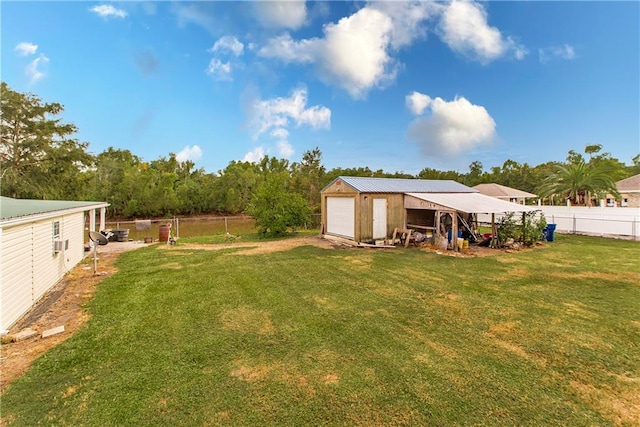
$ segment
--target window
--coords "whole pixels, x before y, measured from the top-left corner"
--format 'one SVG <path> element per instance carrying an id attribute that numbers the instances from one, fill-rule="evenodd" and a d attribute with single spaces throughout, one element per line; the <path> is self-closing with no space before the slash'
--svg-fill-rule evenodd
<path id="1" fill-rule="evenodd" d="M 60 239 L 60 222 L 55 220 L 52 224 L 52 236 L 53 234 L 52 243 L 52 251 L 54 257 L 60 250 L 61 249 L 59 245 L 61 244 Z"/>

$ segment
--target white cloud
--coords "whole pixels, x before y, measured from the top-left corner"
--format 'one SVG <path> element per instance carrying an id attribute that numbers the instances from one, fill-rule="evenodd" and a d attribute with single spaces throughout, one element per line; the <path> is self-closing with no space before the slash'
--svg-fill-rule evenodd
<path id="1" fill-rule="evenodd" d="M 285 130 L 289 126 L 290 122 L 294 123 L 296 127 L 303 125 L 307 125 L 314 129 L 329 128 L 331 119 L 331 110 L 323 106 L 314 106 L 307 108 L 307 88 L 298 88 L 292 92 L 291 96 L 287 98 L 280 97 L 267 100 L 256 99 L 251 106 L 251 113 L 250 124 L 254 131 L 254 139 L 256 139 L 262 134 L 270 130 L 281 128 Z"/>
<path id="2" fill-rule="evenodd" d="M 260 147 L 257 147 L 253 150 L 245 154 L 245 155 L 242 161 L 245 162 L 257 163 L 258 162 L 265 156 L 264 148 L 262 146 L 258 146 Z"/>
<path id="3" fill-rule="evenodd" d="M 203 28 L 211 33 L 214 33 L 219 30 L 214 19 L 211 9 L 215 6 L 215 2 L 202 2 L 187 4 L 172 2 L 172 12 L 176 15 L 179 27 L 185 27 L 189 24 L 193 23 Z"/>
<path id="4" fill-rule="evenodd" d="M 431 98 L 427 95 L 415 91 L 405 97 L 405 101 L 407 106 L 411 112 L 415 115 L 421 115 L 431 102 Z"/>
<path id="5" fill-rule="evenodd" d="M 438 97 L 430 101 L 426 107 L 430 109 L 430 114 L 415 119 L 410 125 L 408 131 L 408 138 L 418 144 L 424 155 L 447 158 L 490 144 L 496 136 L 496 123 L 484 107 L 472 104 L 464 97 L 460 97 L 448 102 Z"/>
<path id="6" fill-rule="evenodd" d="M 564 45 L 548 47 L 548 48 L 539 49 L 539 59 L 541 63 L 546 63 L 553 59 L 559 59 L 570 60 L 574 59 L 576 55 L 574 47 L 565 43 Z"/>
<path id="7" fill-rule="evenodd" d="M 365 7 L 352 15 L 341 19 L 338 23 L 330 23 L 324 26 L 324 38 L 314 38 L 295 41 L 287 33 L 271 40 L 257 53 L 262 56 L 281 59 L 285 62 L 316 63 L 320 79 L 329 84 L 334 84 L 346 90 L 353 98 L 362 98 L 373 86 L 381 86 L 395 78 L 396 72 L 395 62 L 388 53 L 393 23 L 391 18 L 378 10 Z"/>
<path id="8" fill-rule="evenodd" d="M 13 49 L 18 52 L 18 54 L 22 56 L 26 56 L 35 54 L 39 46 L 29 42 L 21 42 Z"/>
<path id="9" fill-rule="evenodd" d="M 226 51 L 231 53 L 237 57 L 243 54 L 244 45 L 234 36 L 224 36 L 217 40 L 209 51 L 213 53 L 221 51 L 223 52 Z"/>
<path id="10" fill-rule="evenodd" d="M 284 140 L 288 139 L 289 133 L 286 129 L 282 128 L 277 128 L 273 130 L 272 130 L 270 134 L 273 137 L 279 139 Z"/>
<path id="11" fill-rule="evenodd" d="M 485 64 L 504 56 L 511 51 L 516 59 L 523 59 L 527 52 L 526 48 L 510 37 L 505 38 L 497 28 L 489 26 L 487 22 L 487 13 L 482 5 L 468 1 L 452 1 L 443 11 L 438 27 L 438 33 L 441 39 L 455 52 Z"/>
<path id="12" fill-rule="evenodd" d="M 291 144 L 287 141 L 280 141 L 277 143 L 278 153 L 282 158 L 290 158 L 295 152 Z"/>
<path id="13" fill-rule="evenodd" d="M 121 9 L 118 9 L 111 5 L 107 5 L 103 4 L 104 5 L 97 5 L 89 9 L 93 12 L 104 18 L 114 17 L 119 18 L 124 18 L 128 16 L 127 12 Z"/>
<path id="14" fill-rule="evenodd" d="M 198 160 L 202 157 L 202 150 L 197 144 L 192 146 L 185 146 L 176 156 L 176 161 L 183 162 L 188 160 L 194 162 Z"/>
<path id="15" fill-rule="evenodd" d="M 232 68 L 230 62 L 223 62 L 216 58 L 213 58 L 210 62 L 206 71 L 206 74 L 213 76 L 216 79 L 222 81 L 233 81 L 232 72 Z"/>
<path id="16" fill-rule="evenodd" d="M 268 132 L 271 138 L 275 139 L 278 154 L 286 159 L 290 157 L 296 152 L 289 142 L 289 126 L 294 125 L 298 127 L 305 125 L 315 130 L 330 128 L 331 111 L 323 106 L 315 106 L 307 107 L 307 89 L 303 87 L 294 90 L 288 98 L 281 97 L 265 100 L 256 99 L 251 103 L 249 124 L 253 131 L 253 139 L 257 139 L 263 134 Z M 264 150 L 259 154 L 264 155 Z"/>
<path id="17" fill-rule="evenodd" d="M 391 1 L 387 2 L 371 2 L 351 15 L 325 25 L 323 37 L 294 40 L 288 32 L 268 40 L 258 51 L 259 56 L 279 59 L 286 63 L 313 64 L 319 79 L 327 84 L 335 85 L 344 89 L 354 98 L 363 98 L 373 87 L 383 87 L 394 80 L 400 65 L 392 54 L 396 51 L 409 45 L 419 38 L 426 37 L 427 31 L 426 22 L 440 13 L 442 6 L 433 2 L 413 1 Z"/>
<path id="18" fill-rule="evenodd" d="M 283 128 L 277 128 L 272 130 L 270 134 L 272 137 L 278 139 L 277 145 L 278 153 L 282 158 L 288 158 L 292 156 L 295 152 L 292 146 L 288 141 L 289 132 Z"/>
<path id="19" fill-rule="evenodd" d="M 297 29 L 301 27 L 305 24 L 307 17 L 306 1 L 292 0 L 289 1 L 261 1 L 254 3 L 256 17 L 259 23 L 265 27 L 270 28 L 280 28 Z"/>
<path id="20" fill-rule="evenodd" d="M 295 41 L 287 32 L 271 39 L 258 51 L 258 55 L 269 58 L 276 58 L 281 60 L 286 63 L 294 62 L 301 63 L 311 63 L 316 61 L 316 55 L 317 48 L 320 43 L 319 39 L 304 39 L 300 41 Z"/>
<path id="21" fill-rule="evenodd" d="M 369 7 L 379 10 L 389 17 L 392 21 L 392 28 L 390 36 L 392 48 L 398 49 L 411 44 L 415 39 L 425 37 L 427 33 L 427 28 L 424 24 L 424 22 L 440 14 L 443 6 L 438 3 L 430 1 L 377 1 L 369 3 Z"/>
<path id="22" fill-rule="evenodd" d="M 44 72 L 39 69 L 43 66 L 49 62 L 49 58 L 42 54 L 29 63 L 25 69 L 25 72 L 30 81 L 30 83 L 34 84 L 42 79 L 46 76 Z"/>
<path id="23" fill-rule="evenodd" d="M 394 63 L 387 50 L 390 42 L 392 28 L 392 21 L 388 16 L 376 10 L 368 8 L 364 8 L 349 17 L 343 18 L 336 24 L 328 24 L 325 28 L 325 38 L 321 52 L 321 76 L 327 83 L 335 83 L 347 90 L 352 97 L 357 98 L 363 97 L 369 89 L 375 86 L 381 86 L 395 79 L 396 71 Z"/>

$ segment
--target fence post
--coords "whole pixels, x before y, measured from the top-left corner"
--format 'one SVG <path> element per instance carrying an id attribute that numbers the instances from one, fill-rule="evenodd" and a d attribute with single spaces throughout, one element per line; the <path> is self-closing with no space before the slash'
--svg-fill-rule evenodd
<path id="1" fill-rule="evenodd" d="M 576 217 L 574 213 L 573 218 L 573 234 L 575 235 L 577 232 L 577 228 Z"/>
<path id="2" fill-rule="evenodd" d="M 227 218 L 225 215 L 224 219 L 225 225 L 225 233 L 228 234 L 228 229 Z"/>

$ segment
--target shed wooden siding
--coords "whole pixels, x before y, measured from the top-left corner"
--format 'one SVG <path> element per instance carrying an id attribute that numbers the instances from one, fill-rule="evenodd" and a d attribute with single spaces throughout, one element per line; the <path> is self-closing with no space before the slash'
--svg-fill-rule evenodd
<path id="1" fill-rule="evenodd" d="M 358 197 L 356 213 L 356 242 L 367 241 L 373 239 L 373 199 L 386 199 L 387 203 L 387 237 L 391 237 L 395 228 L 404 228 L 405 220 L 405 212 L 403 202 L 404 198 L 404 194 L 382 193 L 361 193 Z"/>
<path id="2" fill-rule="evenodd" d="M 73 267 L 82 260 L 84 253 L 84 212 L 73 213 L 73 214 L 54 217 L 3 229 L 0 242 L 2 254 L 0 266 L 1 270 L 1 291 L 0 295 L 1 329 L 7 329 L 24 314 Z M 53 224 L 56 220 L 60 222 L 60 240 L 69 240 L 69 248 L 55 254 L 53 248 Z"/>
<path id="3" fill-rule="evenodd" d="M 373 239 L 373 199 L 386 199 L 387 203 L 387 237 L 390 237 L 396 227 L 401 228 L 405 227 L 404 195 L 400 193 L 396 194 L 390 193 L 362 193 L 358 194 L 355 190 L 346 184 L 338 185 L 335 183 L 323 191 L 321 200 L 322 224 L 327 225 L 327 205 L 326 201 L 327 197 L 354 197 L 356 201 L 355 206 L 355 220 L 354 241 L 359 242 L 365 241 Z"/>

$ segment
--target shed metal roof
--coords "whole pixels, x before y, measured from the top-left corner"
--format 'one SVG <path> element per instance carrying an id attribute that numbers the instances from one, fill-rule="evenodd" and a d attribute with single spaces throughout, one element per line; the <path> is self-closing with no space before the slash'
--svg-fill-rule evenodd
<path id="1" fill-rule="evenodd" d="M 17 199 L 0 196 L 0 222 L 4 222 L 9 220 L 36 215 L 65 211 L 83 209 L 91 209 L 109 206 L 107 202 L 81 201 L 40 200 L 26 199 Z"/>
<path id="2" fill-rule="evenodd" d="M 325 189 L 338 180 L 340 180 L 353 188 L 357 191 L 363 193 L 406 193 L 410 192 L 423 193 L 474 193 L 478 191 L 452 180 L 431 180 L 409 179 L 360 177 L 339 176 L 330 183 Z"/>
<path id="3" fill-rule="evenodd" d="M 453 210 L 469 213 L 495 213 L 518 212 L 530 212 L 539 210 L 539 208 L 517 204 L 478 193 L 458 193 L 460 194 L 446 193 L 437 194 L 431 193 L 427 194 L 423 193 L 408 193 L 406 195 L 447 207 Z"/>

